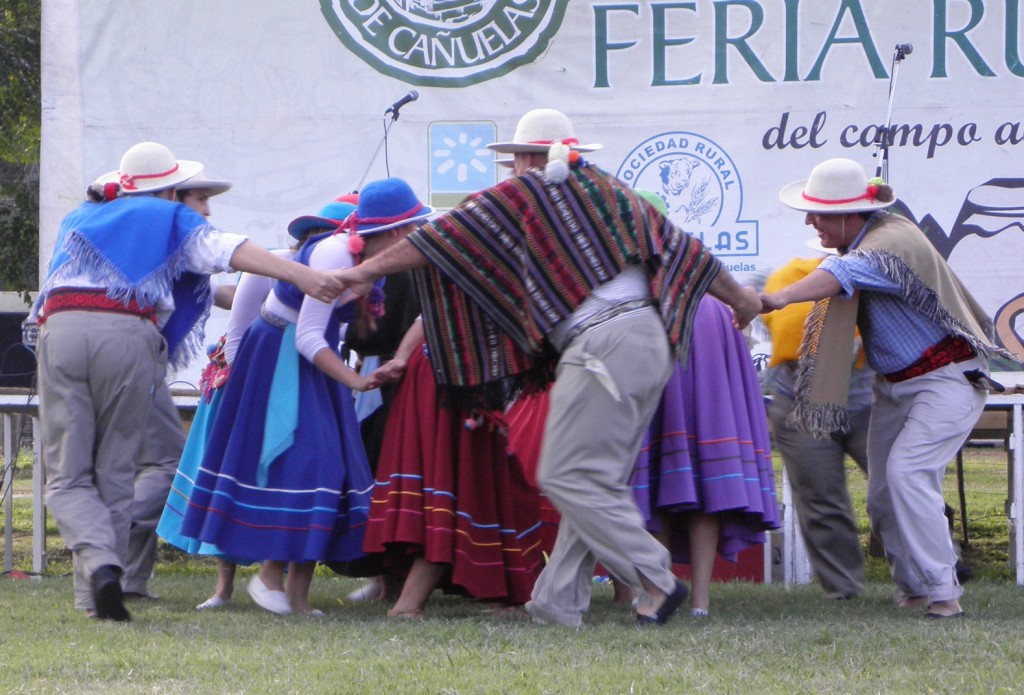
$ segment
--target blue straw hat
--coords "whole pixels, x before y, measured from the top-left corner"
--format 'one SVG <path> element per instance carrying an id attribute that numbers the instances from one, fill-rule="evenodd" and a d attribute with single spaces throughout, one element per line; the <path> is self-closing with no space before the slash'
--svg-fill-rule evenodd
<path id="1" fill-rule="evenodd" d="M 353 229 L 360 235 L 369 235 L 382 232 L 417 221 L 423 220 L 434 214 L 435 210 L 419 201 L 409 185 L 404 180 L 397 178 L 389 178 L 368 183 L 359 193 L 358 209 L 348 228 Z"/>
<path id="2" fill-rule="evenodd" d="M 288 233 L 297 240 L 303 240 L 311 229 L 335 229 L 341 226 L 345 221 L 356 209 L 356 205 L 350 202 L 345 202 L 336 200 L 324 206 L 317 215 L 300 216 L 288 224 Z"/>

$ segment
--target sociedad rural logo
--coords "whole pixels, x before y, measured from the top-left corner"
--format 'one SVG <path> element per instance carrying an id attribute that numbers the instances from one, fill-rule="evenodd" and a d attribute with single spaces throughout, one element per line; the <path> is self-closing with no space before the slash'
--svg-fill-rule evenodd
<path id="1" fill-rule="evenodd" d="M 743 187 L 737 168 L 729 155 L 716 143 L 700 135 L 690 132 L 677 131 L 664 133 L 649 138 L 635 147 L 622 162 L 616 176 L 635 188 L 649 190 L 658 194 L 667 205 L 670 219 L 688 232 L 698 237 L 718 256 L 755 256 L 759 254 L 758 221 L 742 219 Z M 756 269 L 740 264 L 729 270 L 748 271 Z"/>
<path id="2" fill-rule="evenodd" d="M 321 0 L 322 12 L 336 34 L 347 47 L 380 72 L 417 86 L 458 87 L 493 79 L 531 61 L 544 51 L 559 27 L 569 0 Z"/>

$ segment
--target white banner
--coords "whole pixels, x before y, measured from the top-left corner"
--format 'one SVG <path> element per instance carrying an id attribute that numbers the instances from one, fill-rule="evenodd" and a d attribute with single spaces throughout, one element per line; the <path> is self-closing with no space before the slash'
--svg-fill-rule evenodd
<path id="1" fill-rule="evenodd" d="M 561 109 L 572 117 L 580 140 L 606 146 L 588 158 L 634 186 L 655 190 L 667 200 L 674 220 L 709 244 L 736 274 L 749 279 L 806 252 L 802 242 L 813 234 L 801 215 L 780 205 L 776 193 L 827 157 L 852 157 L 874 172 L 877 133 L 891 112 L 889 180 L 904 205 L 996 320 L 1002 344 L 1024 356 L 1024 285 L 1019 268 L 1024 252 L 1024 114 L 1024 0 L 692 0 L 679 2 L 604 0 L 322 0 L 318 3 L 265 0 L 86 0 L 44 0 L 44 119 L 41 263 L 46 264 L 60 218 L 74 207 L 92 178 L 116 167 L 122 152 L 142 139 L 163 142 L 180 158 L 204 161 L 208 177 L 233 180 L 233 190 L 212 200 L 212 223 L 271 247 L 287 244 L 286 225 L 295 216 L 314 213 L 333 197 L 388 174 L 405 178 L 426 201 L 445 207 L 502 176 L 485 144 L 511 138 L 519 115 L 539 106 Z M 412 90 L 417 93 L 393 124 L 385 109 Z M 208 342 L 222 329 L 223 316 L 208 325 Z M 181 375 L 194 383 L 198 367 Z"/>

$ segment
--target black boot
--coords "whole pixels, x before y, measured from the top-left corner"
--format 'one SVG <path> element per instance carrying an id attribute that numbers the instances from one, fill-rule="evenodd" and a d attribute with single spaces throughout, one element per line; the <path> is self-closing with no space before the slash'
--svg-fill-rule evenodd
<path id="1" fill-rule="evenodd" d="M 111 565 L 104 565 L 95 571 L 91 578 L 92 589 L 94 600 L 96 618 L 103 620 L 112 620 L 126 622 L 131 621 L 131 615 L 125 607 L 120 580 L 122 570 L 118 567 Z"/>

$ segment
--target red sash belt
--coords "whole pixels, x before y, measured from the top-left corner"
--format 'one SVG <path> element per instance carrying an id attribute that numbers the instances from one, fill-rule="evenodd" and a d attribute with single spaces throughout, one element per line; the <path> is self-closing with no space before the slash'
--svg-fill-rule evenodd
<path id="1" fill-rule="evenodd" d="M 933 371 L 948 364 L 962 362 L 976 356 L 975 350 L 966 339 L 960 336 L 949 336 L 926 350 L 918 360 L 903 370 L 885 375 L 886 379 L 893 383 L 901 382 Z"/>
<path id="2" fill-rule="evenodd" d="M 49 293 L 43 307 L 38 324 L 42 325 L 50 315 L 64 311 L 98 311 L 133 315 L 150 320 L 156 325 L 158 320 L 153 306 L 141 307 L 134 299 L 124 302 L 112 299 L 106 295 L 106 289 L 77 289 L 58 289 Z"/>

